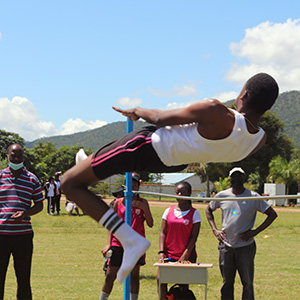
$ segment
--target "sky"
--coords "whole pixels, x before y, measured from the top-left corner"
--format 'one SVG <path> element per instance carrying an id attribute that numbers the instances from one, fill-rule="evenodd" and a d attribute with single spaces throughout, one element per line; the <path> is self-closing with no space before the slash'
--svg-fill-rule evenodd
<path id="1" fill-rule="evenodd" d="M 300 89 L 300 2 L 295 0 L 278 1 L 260 0 L 245 1 L 157 0 L 146 1 L 121 0 L 101 1 L 54 0 L 48 1 L 17 0 L 0 2 L 0 129 L 17 133 L 27 141 L 32 141 L 41 137 L 69 134 L 96 128 L 117 121 L 127 121 L 124 117 L 111 109 L 112 105 L 127 108 L 138 106 L 148 108 L 169 109 L 182 107 L 207 98 L 216 98 L 222 101 L 232 100 L 236 97 L 247 79 L 259 72 L 269 73 L 277 80 L 281 92 Z"/>

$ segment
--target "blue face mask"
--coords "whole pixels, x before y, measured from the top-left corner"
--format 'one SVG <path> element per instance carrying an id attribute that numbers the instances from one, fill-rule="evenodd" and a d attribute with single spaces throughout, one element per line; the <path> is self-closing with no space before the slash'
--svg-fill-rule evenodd
<path id="1" fill-rule="evenodd" d="M 18 170 L 24 166 L 24 163 L 23 162 L 18 164 L 16 164 L 9 162 L 8 164 L 10 168 L 14 170 Z"/>

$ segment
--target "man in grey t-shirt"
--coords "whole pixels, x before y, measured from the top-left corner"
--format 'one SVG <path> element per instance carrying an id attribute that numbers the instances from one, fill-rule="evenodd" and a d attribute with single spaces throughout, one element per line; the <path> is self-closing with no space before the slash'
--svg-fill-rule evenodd
<path id="1" fill-rule="evenodd" d="M 223 280 L 223 285 L 221 289 L 221 300 L 234 300 L 234 284 L 236 272 L 238 270 L 243 286 L 243 291 L 242 300 L 254 300 L 253 277 L 254 279 L 254 259 L 256 251 L 256 245 L 254 239 L 256 235 L 268 227 L 275 219 L 277 215 L 273 208 L 264 200 L 248 200 L 246 201 L 211 201 L 206 209 L 206 216 L 214 234 L 219 241 L 219 265 Z M 240 168 L 234 168 L 229 172 L 231 188 L 218 193 L 214 198 L 254 197 L 260 195 L 243 187 L 246 177 L 245 172 Z M 222 230 L 219 230 L 215 224 L 213 212 L 219 208 L 222 210 Z M 263 223 L 252 231 L 255 221 L 257 211 L 268 215 Z"/>

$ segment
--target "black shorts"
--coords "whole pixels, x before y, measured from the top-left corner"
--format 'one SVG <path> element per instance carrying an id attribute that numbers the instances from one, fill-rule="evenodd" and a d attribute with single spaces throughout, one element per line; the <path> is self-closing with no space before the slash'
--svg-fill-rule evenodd
<path id="1" fill-rule="evenodd" d="M 155 173 L 165 173 L 178 172 L 184 169 L 188 165 L 168 166 L 164 165 L 160 159 L 152 146 L 151 137 L 156 128 L 155 126 L 147 126 L 133 131 L 122 138 L 111 143 L 101 148 L 93 154 L 92 159 L 91 166 L 96 176 L 101 180 L 106 178 L 115 174 L 122 174 L 126 172 L 139 172 L 141 171 Z"/>
<path id="2" fill-rule="evenodd" d="M 112 253 L 112 255 L 109 260 L 108 265 L 112 267 L 120 267 L 122 263 L 123 255 L 124 250 L 123 249 L 122 247 L 113 246 L 111 247 Z M 136 266 L 142 266 L 146 264 L 145 259 L 145 253 L 138 261 L 136 264 Z"/>

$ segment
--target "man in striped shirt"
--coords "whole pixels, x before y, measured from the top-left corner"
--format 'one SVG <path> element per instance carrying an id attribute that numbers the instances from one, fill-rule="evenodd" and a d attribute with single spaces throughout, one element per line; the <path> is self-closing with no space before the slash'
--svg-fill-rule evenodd
<path id="1" fill-rule="evenodd" d="M 30 280 L 32 254 L 33 250 L 33 232 L 30 220 L 30 216 L 34 215 L 42 211 L 44 198 L 42 192 L 41 184 L 36 176 L 24 167 L 24 157 L 23 148 L 17 144 L 13 144 L 9 146 L 7 155 L 9 167 L 0 171 L 0 299 L 4 299 L 4 289 L 6 273 L 11 253 L 14 259 L 14 266 L 18 284 L 17 295 L 18 300 L 32 299 Z"/>

